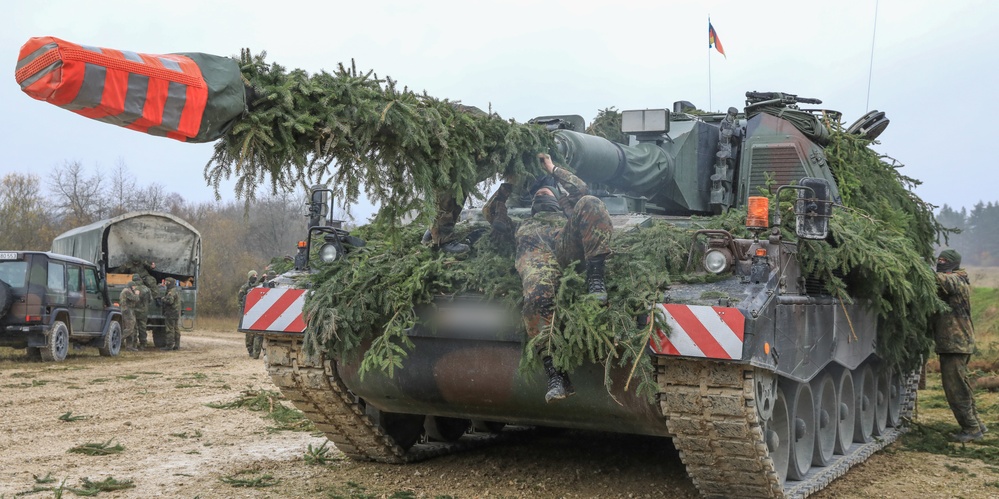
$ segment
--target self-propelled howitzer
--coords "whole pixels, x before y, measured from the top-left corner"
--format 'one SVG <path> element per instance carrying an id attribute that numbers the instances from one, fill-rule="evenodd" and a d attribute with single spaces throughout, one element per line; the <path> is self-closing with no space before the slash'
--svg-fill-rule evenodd
<path id="1" fill-rule="evenodd" d="M 656 396 L 651 399 L 626 389 L 630 369 L 611 368 L 609 389 L 604 366 L 586 364 L 571 372 L 577 395 L 553 404 L 544 403 L 545 378 L 519 369 L 526 339 L 515 312 L 477 297 L 445 296 L 422 312 L 423 321 L 406 332 L 414 347 L 394 377 L 377 371 L 360 376 L 357 358 L 338 358 L 327 351 L 308 355 L 302 348 L 304 322 L 285 312 L 303 299 L 301 289 L 259 289 L 248 294 L 242 330 L 265 333 L 268 369 L 277 385 L 350 458 L 398 463 L 419 460 L 499 439 L 525 427 L 563 427 L 671 437 L 693 482 L 704 495 L 716 497 L 799 497 L 808 495 L 897 438 L 914 403 L 916 375 L 891 368 L 876 352 L 878 318 L 860 300 L 851 303 L 832 297 L 802 269 L 797 245 L 773 226 L 762 194 L 793 191 L 797 239 L 826 239 L 832 206 L 840 198 L 821 144 L 829 138 L 823 120 L 840 118 L 829 111 L 799 109 L 800 98 L 789 94 L 753 92 L 742 112 L 699 115 L 682 108 L 622 112 L 622 132 L 630 138 L 627 145 L 583 133 L 581 120 L 568 116 L 537 119 L 553 130 L 557 150 L 568 166 L 604 196 L 617 230 L 638 230 L 658 219 L 689 225 L 691 215 L 708 215 L 746 206 L 746 226 L 755 236 L 741 239 L 724 230 L 696 230 L 692 262 L 715 279 L 686 284 L 671 284 L 653 310 L 668 327 L 654 329 L 647 350 L 655 369 Z M 313 220 L 311 231 L 325 231 L 334 261 L 351 250 L 344 231 Z M 872 114 L 850 129 L 871 138 L 884 129 L 884 115 Z"/>

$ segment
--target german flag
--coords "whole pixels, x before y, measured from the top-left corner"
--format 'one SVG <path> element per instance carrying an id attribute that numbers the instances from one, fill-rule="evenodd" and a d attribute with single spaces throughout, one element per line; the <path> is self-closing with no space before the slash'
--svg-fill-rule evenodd
<path id="1" fill-rule="evenodd" d="M 709 48 L 714 47 L 720 53 L 727 58 L 724 51 L 723 47 L 719 39 L 715 30 L 711 24 L 709 19 L 709 30 L 708 34 L 709 38 Z"/>

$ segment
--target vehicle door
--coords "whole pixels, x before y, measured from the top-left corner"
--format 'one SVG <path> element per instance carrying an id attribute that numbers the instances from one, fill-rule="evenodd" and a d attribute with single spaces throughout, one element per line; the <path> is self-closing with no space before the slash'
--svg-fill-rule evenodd
<path id="1" fill-rule="evenodd" d="M 90 332 L 102 332 L 104 329 L 104 322 L 106 315 L 106 305 L 104 297 L 100 287 L 96 269 L 89 267 L 83 267 L 83 278 L 86 308 L 86 330 Z"/>
<path id="2" fill-rule="evenodd" d="M 66 271 L 64 262 L 48 260 L 46 267 L 47 273 L 45 294 L 46 296 L 46 303 L 51 309 L 58 308 L 63 308 L 67 306 L 66 283 Z"/>
<path id="3" fill-rule="evenodd" d="M 87 327 L 85 320 L 86 312 L 86 304 L 81 275 L 81 267 L 76 264 L 68 263 L 66 266 L 66 286 L 67 306 L 70 317 L 70 327 L 72 332 L 75 333 L 90 331 Z"/>

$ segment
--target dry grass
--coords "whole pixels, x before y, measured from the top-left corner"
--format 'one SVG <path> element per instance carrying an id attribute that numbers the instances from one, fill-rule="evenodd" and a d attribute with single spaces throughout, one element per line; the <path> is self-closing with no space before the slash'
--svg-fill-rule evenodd
<path id="1" fill-rule="evenodd" d="M 988 288 L 999 288 L 999 267 L 966 267 L 966 271 L 967 271 L 973 287 Z"/>
<path id="2" fill-rule="evenodd" d="M 235 316 L 208 316 L 202 315 L 197 318 L 197 329 L 202 330 L 225 332 L 236 331 L 239 324 L 239 317 Z"/>

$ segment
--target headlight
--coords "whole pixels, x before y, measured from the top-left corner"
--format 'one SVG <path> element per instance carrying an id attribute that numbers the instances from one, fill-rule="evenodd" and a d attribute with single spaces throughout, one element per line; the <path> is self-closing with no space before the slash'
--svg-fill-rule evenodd
<path id="1" fill-rule="evenodd" d="M 326 243 L 319 249 L 319 256 L 321 260 L 325 263 L 331 263 L 337 260 L 341 255 L 339 247 L 335 244 L 330 243 Z"/>
<path id="2" fill-rule="evenodd" d="M 705 254 L 703 260 L 703 265 L 706 271 L 715 274 L 720 274 L 728 270 L 729 264 L 729 256 L 726 251 L 719 249 L 710 249 Z"/>

